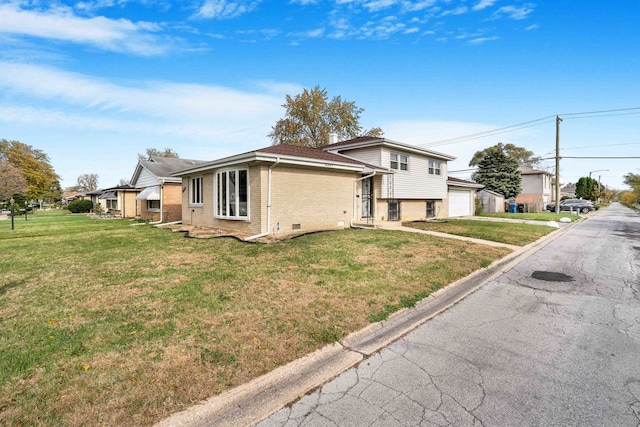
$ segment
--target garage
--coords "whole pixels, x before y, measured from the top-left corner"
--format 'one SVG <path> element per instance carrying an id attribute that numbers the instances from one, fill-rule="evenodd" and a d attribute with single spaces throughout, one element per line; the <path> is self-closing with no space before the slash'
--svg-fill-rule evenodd
<path id="1" fill-rule="evenodd" d="M 449 217 L 457 217 L 474 215 L 474 203 L 476 191 L 482 188 L 483 185 L 470 181 L 449 177 L 447 181 L 448 187 L 448 197 Z"/>
<path id="2" fill-rule="evenodd" d="M 472 215 L 472 197 L 473 191 L 465 190 L 449 190 L 449 217 L 454 217 L 467 216 Z"/>

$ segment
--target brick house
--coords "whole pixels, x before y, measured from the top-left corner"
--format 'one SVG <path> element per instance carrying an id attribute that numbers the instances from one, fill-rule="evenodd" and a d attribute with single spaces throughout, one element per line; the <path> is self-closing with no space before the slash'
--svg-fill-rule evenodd
<path id="1" fill-rule="evenodd" d="M 164 223 L 182 221 L 182 179 L 171 175 L 178 170 L 197 165 L 205 162 L 194 160 L 151 156 L 148 160 L 139 160 L 131 180 L 131 185 L 139 192 L 136 197 L 136 216 L 141 219 Z"/>
<path id="2" fill-rule="evenodd" d="M 182 179 L 182 220 L 185 225 L 220 228 L 249 239 L 270 235 L 283 236 L 318 230 L 339 229 L 365 223 L 374 224 L 379 221 L 424 219 L 430 216 L 447 216 L 448 210 L 447 161 L 454 157 L 381 138 L 364 137 L 333 144 L 323 148 L 312 148 L 287 145 L 277 145 L 188 167 L 172 174 Z"/>
<path id="3" fill-rule="evenodd" d="M 524 166 L 520 166 L 519 169 L 522 179 L 522 191 L 516 198 L 516 203 L 527 205 L 527 211 L 534 212 L 540 212 L 545 210 L 546 205 L 554 200 L 553 174 L 547 171 L 539 170 Z"/>

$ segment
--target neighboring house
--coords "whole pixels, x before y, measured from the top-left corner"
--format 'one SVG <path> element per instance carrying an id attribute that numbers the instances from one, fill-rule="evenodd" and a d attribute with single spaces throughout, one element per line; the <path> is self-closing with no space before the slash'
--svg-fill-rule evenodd
<path id="1" fill-rule="evenodd" d="M 324 151 L 338 154 L 390 170 L 393 174 L 386 174 L 363 181 L 362 200 L 372 202 L 363 206 L 362 219 L 398 221 L 399 220 L 416 220 L 438 216 L 445 217 L 449 216 L 447 176 L 447 162 L 455 159 L 455 157 L 418 147 L 382 138 L 366 137 L 360 137 L 350 140 L 334 143 L 324 147 Z"/>
<path id="2" fill-rule="evenodd" d="M 97 190 L 96 190 L 85 193 L 85 196 L 88 196 L 94 206 L 97 204 L 101 204 L 100 201 L 99 197 L 103 192 L 105 190 L 99 189 Z"/>
<path id="3" fill-rule="evenodd" d="M 138 216 L 138 204 L 136 200 L 136 195 L 138 194 L 138 190 L 132 186 L 127 184 L 109 188 L 100 191 L 100 194 L 97 196 L 98 202 L 102 207 L 105 212 L 125 218 L 133 218 Z"/>
<path id="4" fill-rule="evenodd" d="M 501 194 L 491 190 L 483 189 L 478 192 L 477 196 L 481 200 L 482 210 L 483 213 L 505 213 L 505 197 Z"/>
<path id="5" fill-rule="evenodd" d="M 182 220 L 182 198 L 183 194 L 182 179 L 171 175 L 176 171 L 204 163 L 202 161 L 151 156 L 148 160 L 139 160 L 131 180 L 131 186 L 140 192 L 136 197 L 136 216 L 142 219 L 165 223 L 178 221 Z"/>
<path id="6" fill-rule="evenodd" d="M 576 184 L 574 183 L 569 183 L 567 184 L 561 188 L 560 193 L 561 197 L 574 198 L 576 198 Z M 552 200 L 554 202 L 555 200 L 556 199 Z"/>
<path id="7" fill-rule="evenodd" d="M 429 216 L 446 216 L 448 211 L 447 162 L 454 157 L 381 138 L 357 138 L 352 140 L 333 144 L 323 148 L 312 148 L 287 145 L 277 145 L 189 167 L 173 174 L 182 179 L 182 224 L 224 229 L 249 239 L 270 235 L 282 236 L 310 231 L 345 228 L 357 223 L 371 223 L 375 221 L 423 219 Z"/>
<path id="8" fill-rule="evenodd" d="M 553 174 L 547 171 L 538 170 L 524 166 L 519 167 L 522 179 L 522 191 L 516 198 L 516 203 L 527 205 L 527 211 L 536 212 L 544 211 L 546 205 L 554 200 L 554 190 L 552 185 L 553 179 Z"/>
<path id="9" fill-rule="evenodd" d="M 470 216 L 475 214 L 475 206 L 476 192 L 485 186 L 476 182 L 452 177 L 448 177 L 447 183 L 448 185 L 448 197 L 449 209 L 448 216 L 453 217 Z"/>

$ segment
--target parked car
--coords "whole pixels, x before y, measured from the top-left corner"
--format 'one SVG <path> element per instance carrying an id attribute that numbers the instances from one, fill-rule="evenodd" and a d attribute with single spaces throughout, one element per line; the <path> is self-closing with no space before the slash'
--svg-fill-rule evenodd
<path id="1" fill-rule="evenodd" d="M 593 204 L 591 201 L 579 199 L 567 199 L 561 201 L 559 206 L 561 211 L 578 211 L 585 214 L 595 209 Z M 555 203 L 551 203 L 546 206 L 547 211 L 555 212 Z"/>

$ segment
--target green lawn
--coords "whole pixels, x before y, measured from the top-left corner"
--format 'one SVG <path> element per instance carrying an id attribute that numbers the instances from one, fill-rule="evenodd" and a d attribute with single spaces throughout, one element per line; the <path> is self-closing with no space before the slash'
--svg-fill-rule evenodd
<path id="1" fill-rule="evenodd" d="M 246 244 L 230 238 L 205 240 L 185 238 L 183 234 L 146 225 L 132 226 L 131 220 L 92 220 L 84 215 L 48 215 L 42 211 L 27 221 L 16 217 L 16 230 L 10 230 L 10 220 L 0 222 L 0 425 L 148 425 L 230 387 L 234 387 L 338 339 L 414 302 L 507 254 L 508 250 L 412 233 L 380 230 L 350 230 L 312 234 L 277 244 Z"/>
<path id="2" fill-rule="evenodd" d="M 524 220 L 547 221 L 557 221 L 564 217 L 570 218 L 573 221 L 571 222 L 579 220 L 584 216 L 571 215 L 567 212 L 557 214 L 554 212 L 539 212 L 537 213 L 483 213 L 479 215 L 480 217 L 499 218 L 517 219 Z"/>
<path id="3" fill-rule="evenodd" d="M 520 246 L 533 242 L 557 229 L 551 227 L 540 225 L 533 225 L 521 223 L 457 219 L 450 219 L 443 221 L 419 221 L 403 223 L 407 226 L 419 229 L 433 231 L 498 242 Z"/>

